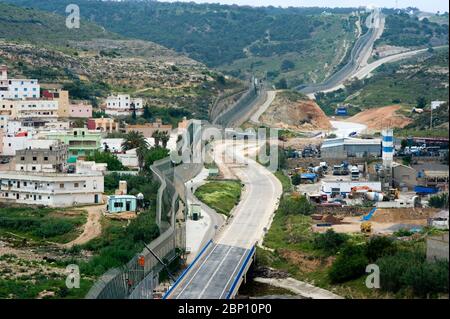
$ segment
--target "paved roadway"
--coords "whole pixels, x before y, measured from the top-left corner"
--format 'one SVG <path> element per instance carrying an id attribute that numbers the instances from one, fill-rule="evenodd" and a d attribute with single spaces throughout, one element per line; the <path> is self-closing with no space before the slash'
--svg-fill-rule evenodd
<path id="1" fill-rule="evenodd" d="M 246 147 L 243 142 L 236 142 L 236 156 L 238 163 L 230 164 L 229 160 L 232 156 L 231 140 L 227 142 L 215 145 L 214 152 L 216 157 L 226 154 L 223 161 L 216 161 L 219 167 L 223 165 L 231 166 L 234 172 L 245 185 L 241 200 L 235 210 L 232 218 L 230 218 L 223 230 L 219 233 L 214 242 L 188 272 L 168 297 L 174 299 L 222 299 L 226 298 L 229 290 L 250 250 L 264 235 L 264 229 L 269 226 L 272 216 L 278 205 L 282 190 L 281 184 L 277 178 L 264 167 L 252 160 L 247 159 L 247 165 L 241 164 L 244 159 L 244 152 Z"/>
<path id="2" fill-rule="evenodd" d="M 319 84 L 315 84 L 298 86 L 297 89 L 304 94 L 310 94 L 323 91 L 328 91 L 340 86 L 356 72 L 360 66 L 364 66 L 366 64 L 372 50 L 374 43 L 383 31 L 384 25 L 384 18 L 379 9 L 373 10 L 373 22 L 367 21 L 370 27 L 367 32 L 356 40 L 351 52 L 349 62 L 343 67 L 323 82 Z M 368 19 L 371 19 L 370 14 Z"/>
<path id="3" fill-rule="evenodd" d="M 254 123 L 259 124 L 260 123 L 259 119 L 264 112 L 268 109 L 275 98 L 276 96 L 276 91 L 270 90 L 271 91 L 267 91 L 267 98 L 257 109 L 255 113 L 250 117 L 250 121 Z"/>

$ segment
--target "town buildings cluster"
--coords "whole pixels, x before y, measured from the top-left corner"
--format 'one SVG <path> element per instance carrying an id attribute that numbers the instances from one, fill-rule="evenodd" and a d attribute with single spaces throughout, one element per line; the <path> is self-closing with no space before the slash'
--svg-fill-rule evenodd
<path id="1" fill-rule="evenodd" d="M 171 137 L 167 147 L 174 147 L 176 138 L 171 134 L 173 126 L 163 124 L 159 118 L 153 123 L 138 125 L 120 124 L 120 118 L 134 114 L 142 115 L 144 100 L 125 94 L 109 95 L 103 104 L 103 110 L 107 117 L 93 118 L 93 107 L 87 101 L 71 101 L 67 90 L 59 89 L 43 89 L 37 79 L 13 79 L 8 76 L 8 68 L 0 65 L 0 202 L 41 205 L 56 207 L 103 203 L 105 164 L 86 161 L 87 157 L 98 151 L 107 151 L 115 153 L 124 166 L 134 169 L 138 169 L 138 160 L 135 150 L 121 151 L 122 138 L 107 138 L 109 133 L 137 131 L 142 133 L 150 145 L 154 145 L 155 141 L 152 136 L 155 131 L 167 132 Z M 87 123 L 84 127 L 75 127 L 74 122 L 81 118 Z M 185 124 L 185 120 L 180 123 L 180 128 Z"/>

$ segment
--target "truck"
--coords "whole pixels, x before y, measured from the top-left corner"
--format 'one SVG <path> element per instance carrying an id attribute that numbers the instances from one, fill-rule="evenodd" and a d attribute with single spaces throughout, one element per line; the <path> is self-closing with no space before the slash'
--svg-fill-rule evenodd
<path id="1" fill-rule="evenodd" d="M 357 166 L 353 166 L 350 168 L 351 180 L 354 181 L 358 181 L 360 177 L 360 171 L 358 167 Z"/>
<path id="2" fill-rule="evenodd" d="M 349 174 L 348 163 L 344 161 L 339 165 L 334 165 L 333 168 L 333 175 L 347 175 Z"/>

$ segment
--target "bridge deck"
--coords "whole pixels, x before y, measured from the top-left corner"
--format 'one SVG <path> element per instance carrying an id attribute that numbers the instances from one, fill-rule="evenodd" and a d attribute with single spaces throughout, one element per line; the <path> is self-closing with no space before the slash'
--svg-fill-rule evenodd
<path id="1" fill-rule="evenodd" d="M 191 269 L 187 272 L 185 276 L 167 297 L 173 299 L 223 299 L 227 298 L 230 289 L 233 283 L 237 278 L 240 269 L 249 253 L 249 250 L 243 248 L 220 244 L 216 244 L 207 251 L 202 256 Z"/>

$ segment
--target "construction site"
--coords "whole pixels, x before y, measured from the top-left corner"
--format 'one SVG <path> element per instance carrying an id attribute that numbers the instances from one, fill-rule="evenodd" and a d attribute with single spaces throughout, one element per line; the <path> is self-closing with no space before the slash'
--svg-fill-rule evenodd
<path id="1" fill-rule="evenodd" d="M 431 196 L 447 191 L 448 177 L 448 172 L 435 173 L 427 172 L 428 179 L 424 177 L 420 170 L 416 170 L 394 161 L 395 148 L 393 129 L 383 129 L 380 144 L 380 156 L 349 157 L 342 160 L 338 158 L 321 158 L 320 148 L 316 146 L 306 146 L 299 154 L 314 154 L 314 156 L 299 156 L 290 163 L 289 174 L 294 185 L 296 192 L 307 197 L 316 207 L 316 213 L 312 216 L 313 222 L 312 230 L 319 233 L 326 232 L 329 228 L 340 233 L 393 234 L 400 231 L 419 232 L 425 227 L 437 225 L 441 228 L 448 229 L 448 210 L 444 215 L 440 209 L 429 207 L 429 200 Z M 430 185 L 429 179 L 436 181 L 436 176 L 442 175 L 443 183 Z M 363 146 L 355 152 L 367 152 Z"/>

